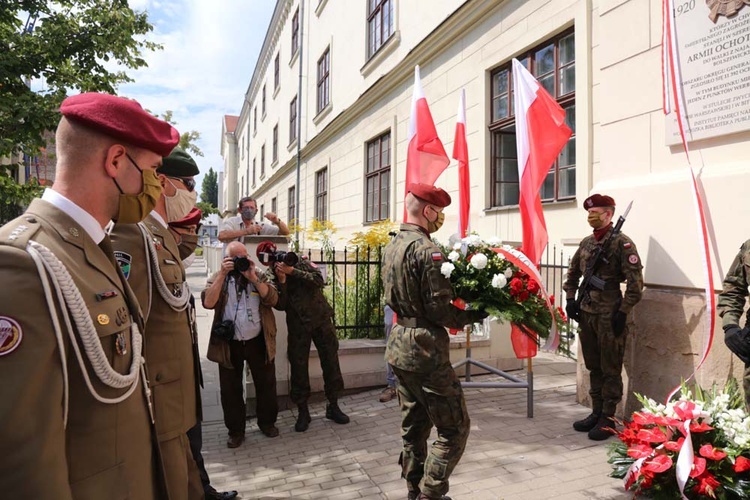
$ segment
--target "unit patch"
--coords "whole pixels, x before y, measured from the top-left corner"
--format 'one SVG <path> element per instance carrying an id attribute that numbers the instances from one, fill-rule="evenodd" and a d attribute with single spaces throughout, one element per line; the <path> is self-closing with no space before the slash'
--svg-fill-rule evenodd
<path id="1" fill-rule="evenodd" d="M 6 316 L 0 316 L 0 357 L 8 354 L 15 350 L 20 345 L 23 335 L 22 330 L 18 322 L 11 318 Z"/>
<path id="2" fill-rule="evenodd" d="M 132 257 L 130 254 L 120 251 L 114 251 L 114 255 L 117 262 L 121 269 L 126 280 L 129 278 L 129 274 L 131 269 Z"/>
<path id="3" fill-rule="evenodd" d="M 637 255 L 635 254 L 631 254 L 628 258 L 628 262 L 631 264 L 637 264 L 639 261 L 639 259 Z"/>

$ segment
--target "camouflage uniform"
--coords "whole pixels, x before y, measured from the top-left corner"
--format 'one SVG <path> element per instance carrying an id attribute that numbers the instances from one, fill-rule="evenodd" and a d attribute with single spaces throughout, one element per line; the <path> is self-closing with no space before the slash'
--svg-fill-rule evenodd
<path id="1" fill-rule="evenodd" d="M 402 437 L 405 449 L 401 452 L 402 477 L 406 479 L 411 492 L 421 491 L 431 497 L 439 497 L 448 491 L 448 478 L 462 456 L 468 438 L 470 422 L 460 384 L 450 363 L 449 352 L 450 341 L 445 327 L 460 328 L 483 317 L 480 311 L 463 311 L 452 305 L 453 292 L 449 281 L 440 271 L 445 258 L 424 229 L 414 224 L 402 224 L 399 233 L 386 247 L 383 258 L 383 279 L 385 286 L 385 300 L 398 316 L 387 343 L 386 360 L 392 367 L 398 381 L 398 391 L 402 415 Z M 433 424 L 437 427 L 438 437 L 427 456 L 427 441 Z"/>
<path id="2" fill-rule="evenodd" d="M 717 305 L 718 313 L 721 318 L 724 327 L 731 325 L 739 325 L 744 309 L 750 283 L 750 240 L 743 243 L 728 272 L 723 282 L 723 289 L 719 296 Z M 746 407 L 750 409 L 750 364 L 746 363 L 743 384 L 746 403 Z M 749 326 L 750 310 L 746 314 L 745 326 Z"/>
<path id="3" fill-rule="evenodd" d="M 288 356 L 291 367 L 291 382 L 290 397 L 293 402 L 298 405 L 306 402 L 310 395 L 310 388 L 308 368 L 311 340 L 318 351 L 323 374 L 325 395 L 329 401 L 336 401 L 343 391 L 344 385 L 338 358 L 338 350 L 339 344 L 333 322 L 333 311 L 322 292 L 325 283 L 322 274 L 315 264 L 305 259 L 300 259 L 292 273 L 288 276 L 285 284 L 280 284 L 269 267 L 267 277 L 275 280 L 279 294 L 279 298 L 276 309 L 285 311 L 288 330 Z"/>
<path id="4" fill-rule="evenodd" d="M 590 392 L 593 412 L 612 416 L 623 394 L 622 371 L 625 344 L 628 330 L 627 324 L 622 335 L 616 336 L 612 330 L 612 316 L 618 310 L 628 314 L 641 299 L 643 285 L 642 264 L 635 245 L 630 238 L 621 233 L 609 242 L 605 254 L 607 262 L 601 261 L 594 274 L 606 282 L 604 290 L 590 289 L 590 299 L 580 302 L 579 337 L 586 367 L 590 373 Z M 611 235 L 611 227 L 599 241 L 592 235 L 584 238 L 571 261 L 563 288 L 568 299 L 574 298 L 592 252 Z M 619 286 L 624 280 L 628 284 L 623 298 Z"/>

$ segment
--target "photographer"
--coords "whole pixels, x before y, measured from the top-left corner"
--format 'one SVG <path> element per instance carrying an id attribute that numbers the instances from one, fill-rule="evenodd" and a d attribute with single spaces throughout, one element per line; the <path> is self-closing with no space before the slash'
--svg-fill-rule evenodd
<path id="1" fill-rule="evenodd" d="M 262 263 L 273 269 L 273 273 L 267 273 L 278 283 L 279 297 L 276 309 L 287 311 L 286 318 L 288 329 L 288 356 L 291 368 L 291 383 L 290 398 L 298 406 L 299 412 L 295 427 L 296 432 L 303 432 L 308 429 L 311 419 L 307 402 L 311 392 L 308 369 L 311 342 L 314 342 L 318 352 L 323 373 L 325 394 L 328 401 L 325 417 L 339 424 L 347 424 L 351 420 L 338 406 L 337 401 L 344 388 L 338 357 L 338 342 L 333 321 L 333 311 L 323 294 L 324 280 L 320 271 L 314 263 L 304 259 L 289 258 L 291 252 L 277 252 L 274 244 L 267 241 L 259 244 L 257 248 L 257 256 Z"/>
<path id="2" fill-rule="evenodd" d="M 218 345 L 228 345 L 228 359 L 219 360 L 220 390 L 225 423 L 229 436 L 227 447 L 238 448 L 244 440 L 245 432 L 246 408 L 243 392 L 243 378 L 244 362 L 249 365 L 256 391 L 256 412 L 259 428 L 268 438 L 280 435 L 275 425 L 278 411 L 275 370 L 276 326 L 272 307 L 277 304 L 278 296 L 276 289 L 263 277 L 258 276 L 254 262 L 249 259 L 245 246 L 238 242 L 231 242 L 227 248 L 227 255 L 224 259 L 220 270 L 208 280 L 207 287 L 202 294 L 202 304 L 207 309 L 215 309 L 209 350 Z"/>

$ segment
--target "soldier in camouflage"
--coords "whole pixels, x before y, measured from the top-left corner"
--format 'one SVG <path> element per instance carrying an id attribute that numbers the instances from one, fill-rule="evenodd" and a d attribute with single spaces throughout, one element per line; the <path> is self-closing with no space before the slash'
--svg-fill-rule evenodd
<path id="1" fill-rule="evenodd" d="M 574 430 L 587 433 L 591 440 L 605 440 L 613 434 L 607 429 L 615 427 L 612 418 L 623 394 L 622 371 L 625 346 L 628 331 L 627 320 L 630 311 L 641 300 L 643 284 L 642 264 L 635 245 L 630 238 L 621 233 L 610 240 L 609 236 L 613 229 L 612 222 L 616 203 L 611 197 L 595 194 L 584 201 L 584 207 L 587 211 L 589 225 L 594 229 L 593 234 L 583 239 L 570 263 L 564 287 L 567 299 L 566 309 L 569 316 L 579 322 L 579 338 L 585 364 L 590 373 L 590 396 L 592 400 L 592 413 L 584 419 L 573 423 Z M 604 244 L 608 245 L 604 250 L 606 258 L 601 261 L 594 274 L 604 282 L 603 290 L 591 289 L 587 291 L 589 298 L 582 300 L 579 311 L 575 298 L 581 278 L 592 263 L 591 256 L 597 247 Z M 627 284 L 624 297 L 621 292 L 620 285 L 624 280 Z"/>
<path id="2" fill-rule="evenodd" d="M 323 294 L 325 283 L 322 275 L 316 264 L 306 259 L 301 259 L 293 266 L 280 262 L 275 263 L 269 275 L 276 283 L 279 297 L 276 309 L 286 311 L 286 317 L 288 333 L 288 357 L 291 368 L 291 381 L 290 398 L 298 406 L 299 414 L 294 428 L 298 433 L 308 430 L 311 419 L 307 402 L 311 392 L 308 368 L 311 342 L 314 342 L 319 355 L 324 381 L 324 390 L 328 401 L 325 417 L 339 424 L 347 424 L 351 419 L 338 407 L 337 400 L 345 388 L 339 364 L 338 351 L 339 344 L 333 321 L 333 310 Z M 276 253 L 276 246 L 270 242 L 263 242 L 258 245 L 257 254 L 260 261 L 265 263 L 262 254 Z"/>
<path id="3" fill-rule="evenodd" d="M 408 499 L 447 499 L 448 479 L 462 455 L 468 438 L 470 422 L 460 383 L 450 363 L 447 327 L 456 328 L 482 320 L 487 314 L 483 311 L 465 311 L 452 306 L 453 292 L 449 280 L 440 272 L 445 257 L 430 238 L 430 234 L 438 230 L 444 220 L 443 208 L 450 204 L 450 196 L 443 190 L 427 184 L 412 184 L 406 198 L 407 220 L 401 226 L 399 234 L 388 244 L 384 252 L 382 273 L 385 286 L 385 302 L 397 313 L 397 319 L 387 343 L 386 359 L 396 375 L 402 416 L 402 436 L 404 448 L 401 454 L 402 477 L 407 480 Z M 427 443 L 433 424 L 437 429 L 437 438 L 427 456 Z"/>
<path id="4" fill-rule="evenodd" d="M 718 312 L 721 318 L 725 335 L 725 344 L 745 365 L 743 385 L 746 403 L 746 407 L 750 410 L 750 329 L 747 321 L 750 316 L 750 311 L 748 311 L 744 328 L 740 328 L 739 323 L 744 310 L 750 283 L 750 240 L 743 243 L 728 272 L 723 282 L 723 289 L 718 298 Z"/>

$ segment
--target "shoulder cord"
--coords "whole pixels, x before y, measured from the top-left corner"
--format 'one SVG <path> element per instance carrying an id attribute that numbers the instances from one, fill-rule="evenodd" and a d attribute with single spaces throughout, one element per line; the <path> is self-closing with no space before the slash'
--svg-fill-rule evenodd
<path id="1" fill-rule="evenodd" d="M 143 373 L 142 338 L 135 322 L 131 322 L 132 363 L 128 374 L 124 375 L 119 373 L 112 368 L 107 359 L 85 303 L 76 285 L 64 265 L 49 249 L 35 241 L 29 241 L 27 249 L 35 263 L 42 281 L 59 348 L 63 370 L 64 396 L 64 423 L 67 427 L 69 399 L 69 385 L 62 331 L 56 314 L 56 309 L 51 289 L 54 288 L 71 342 L 85 381 L 91 395 L 98 401 L 105 404 L 117 404 L 131 396 L 138 384 L 139 376 Z M 71 313 L 87 357 L 96 375 L 104 385 L 117 389 L 130 388 L 118 398 L 105 398 L 98 393 L 92 384 L 73 329 L 70 318 Z M 51 288 L 47 273 L 53 279 Z M 150 390 L 144 386 L 148 397 Z"/>
<path id="2" fill-rule="evenodd" d="M 186 279 L 182 285 L 182 293 L 178 298 L 170 292 L 164 280 L 158 265 L 159 260 L 153 242 L 147 229 L 139 223 L 139 227 L 143 235 L 147 248 L 147 252 L 150 257 L 151 268 L 158 292 L 168 305 L 175 311 L 183 311 L 187 308 L 189 301 L 189 297 L 191 293 L 189 285 Z"/>

